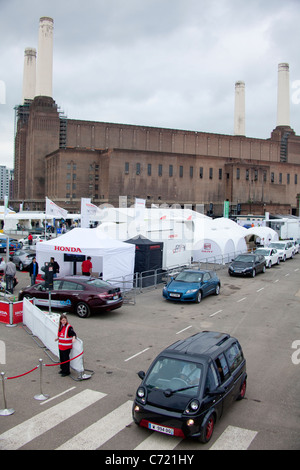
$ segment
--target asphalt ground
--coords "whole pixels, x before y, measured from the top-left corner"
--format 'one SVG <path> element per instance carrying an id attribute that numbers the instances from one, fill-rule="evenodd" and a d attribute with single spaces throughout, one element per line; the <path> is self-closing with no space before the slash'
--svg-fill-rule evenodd
<path id="1" fill-rule="evenodd" d="M 227 332 L 238 338 L 241 343 L 247 360 L 248 380 L 246 399 L 235 404 L 216 427 L 212 443 L 230 426 L 258 433 L 249 448 L 255 450 L 295 450 L 300 448 L 299 399 L 300 392 L 299 361 L 293 362 L 291 357 L 299 358 L 292 346 L 300 339 L 299 319 L 300 311 L 300 254 L 293 259 L 267 270 L 265 274 L 259 274 L 254 279 L 229 277 L 225 267 L 218 272 L 222 285 L 220 295 L 203 299 L 200 304 L 191 304 L 165 301 L 161 294 L 162 285 L 155 289 L 146 290 L 136 296 L 136 304 L 124 304 L 120 309 L 82 319 L 73 314 L 68 314 L 69 320 L 79 337 L 83 340 L 85 368 L 93 373 L 89 380 L 77 382 L 74 377 L 60 377 L 56 366 L 43 367 L 42 392 L 49 395 L 50 399 L 40 403 L 33 398 L 40 392 L 40 382 L 39 369 L 17 379 L 5 380 L 7 407 L 16 410 L 11 416 L 0 417 L 0 428 L 3 433 L 38 415 L 42 409 L 61 404 L 73 394 L 90 390 L 106 394 L 99 406 L 91 406 L 80 413 L 78 420 L 68 420 L 60 425 L 59 432 L 47 432 L 22 447 L 24 449 L 55 449 L 65 440 L 88 427 L 96 420 L 120 407 L 125 401 L 132 401 L 140 381 L 136 374 L 140 370 L 146 370 L 159 352 L 174 341 L 207 329 Z M 21 324 L 11 328 L 0 323 L 0 339 L 5 344 L 6 354 L 5 364 L 0 365 L 6 377 L 18 376 L 36 367 L 41 357 L 44 364 L 54 364 L 42 348 Z M 132 449 L 149 435 L 148 431 L 130 424 L 121 432 L 112 437 L 101 449 Z M 14 293 L 30 283 L 29 274 L 17 272 L 19 282 Z M 176 451 L 199 449 L 199 445 L 187 440 L 178 444 Z M 3 406 L 3 398 L 0 390 L 0 410 Z"/>

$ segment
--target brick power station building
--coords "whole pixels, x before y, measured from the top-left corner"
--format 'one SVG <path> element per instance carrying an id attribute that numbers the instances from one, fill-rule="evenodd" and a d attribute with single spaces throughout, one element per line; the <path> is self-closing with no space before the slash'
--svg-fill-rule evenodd
<path id="1" fill-rule="evenodd" d="M 267 211 L 273 214 L 288 214 L 299 215 L 300 185 L 300 138 L 289 125 L 289 64 L 278 64 L 278 79 L 277 127 L 272 131 L 269 139 L 246 138 L 245 133 L 245 109 L 244 82 L 237 82 L 235 86 L 235 98 L 234 135 L 229 135 L 111 123 L 73 120 L 63 115 L 52 97 L 52 51 L 53 19 L 42 17 L 40 21 L 37 65 L 35 49 L 25 49 L 23 92 L 23 103 L 16 107 L 15 169 L 14 201 L 25 202 L 24 206 L 32 210 L 45 210 L 45 195 L 70 212 L 80 211 L 81 197 L 91 197 L 94 204 L 110 203 L 115 206 L 119 206 L 119 196 L 127 196 L 128 205 L 133 204 L 136 197 L 146 199 L 147 204 L 188 204 L 194 208 L 199 204 L 204 204 L 204 211 L 217 216 L 223 214 L 224 200 L 229 200 L 231 214 L 263 214 Z"/>

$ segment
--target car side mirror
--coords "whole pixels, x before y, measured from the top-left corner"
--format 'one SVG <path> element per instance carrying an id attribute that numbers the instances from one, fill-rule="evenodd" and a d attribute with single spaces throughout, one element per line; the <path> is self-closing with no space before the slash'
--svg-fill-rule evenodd
<path id="1" fill-rule="evenodd" d="M 143 380 L 145 376 L 145 372 L 143 371 L 139 371 L 137 374 L 141 380 Z"/>

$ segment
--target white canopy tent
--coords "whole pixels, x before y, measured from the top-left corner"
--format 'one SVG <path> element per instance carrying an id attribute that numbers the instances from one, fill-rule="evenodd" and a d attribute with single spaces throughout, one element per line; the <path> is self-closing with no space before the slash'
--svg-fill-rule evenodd
<path id="1" fill-rule="evenodd" d="M 247 248 L 245 237 L 247 234 L 247 229 L 241 227 L 232 220 L 225 218 L 219 218 L 212 220 L 206 220 L 201 223 L 198 220 L 194 221 L 195 228 L 194 233 L 193 258 L 194 261 L 201 261 L 208 260 L 213 263 L 222 263 L 229 262 L 237 253 L 246 252 Z"/>
<path id="2" fill-rule="evenodd" d="M 247 237 L 254 235 L 254 236 L 259 238 L 260 240 L 261 245 L 269 245 L 269 243 L 273 241 L 277 241 L 279 238 L 278 234 L 276 231 L 269 227 L 259 227 L 255 226 L 247 229 Z"/>
<path id="3" fill-rule="evenodd" d="M 135 246 L 117 240 L 113 240 L 105 234 L 100 232 L 97 228 L 93 229 L 87 228 L 76 228 L 59 237 L 36 245 L 37 260 L 40 270 L 45 262 L 50 262 L 50 257 L 54 257 L 60 266 L 60 275 L 67 275 L 73 273 L 73 262 L 68 262 L 64 261 L 64 254 L 69 254 L 91 256 L 93 267 L 93 272 L 100 274 L 103 273 L 103 280 L 109 280 L 123 278 L 130 279 L 134 272 Z M 81 262 L 76 263 L 77 272 L 81 274 Z"/>

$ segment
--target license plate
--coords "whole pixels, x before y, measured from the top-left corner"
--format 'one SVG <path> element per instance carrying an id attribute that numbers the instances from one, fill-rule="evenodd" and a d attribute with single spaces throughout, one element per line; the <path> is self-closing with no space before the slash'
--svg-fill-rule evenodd
<path id="1" fill-rule="evenodd" d="M 171 293 L 169 294 L 171 298 L 172 297 L 179 298 L 180 296 L 180 294 L 176 293 Z"/>
<path id="2" fill-rule="evenodd" d="M 174 435 L 174 429 L 172 428 L 162 426 L 152 423 L 149 422 L 148 424 L 148 428 L 155 431 L 171 435 Z"/>

